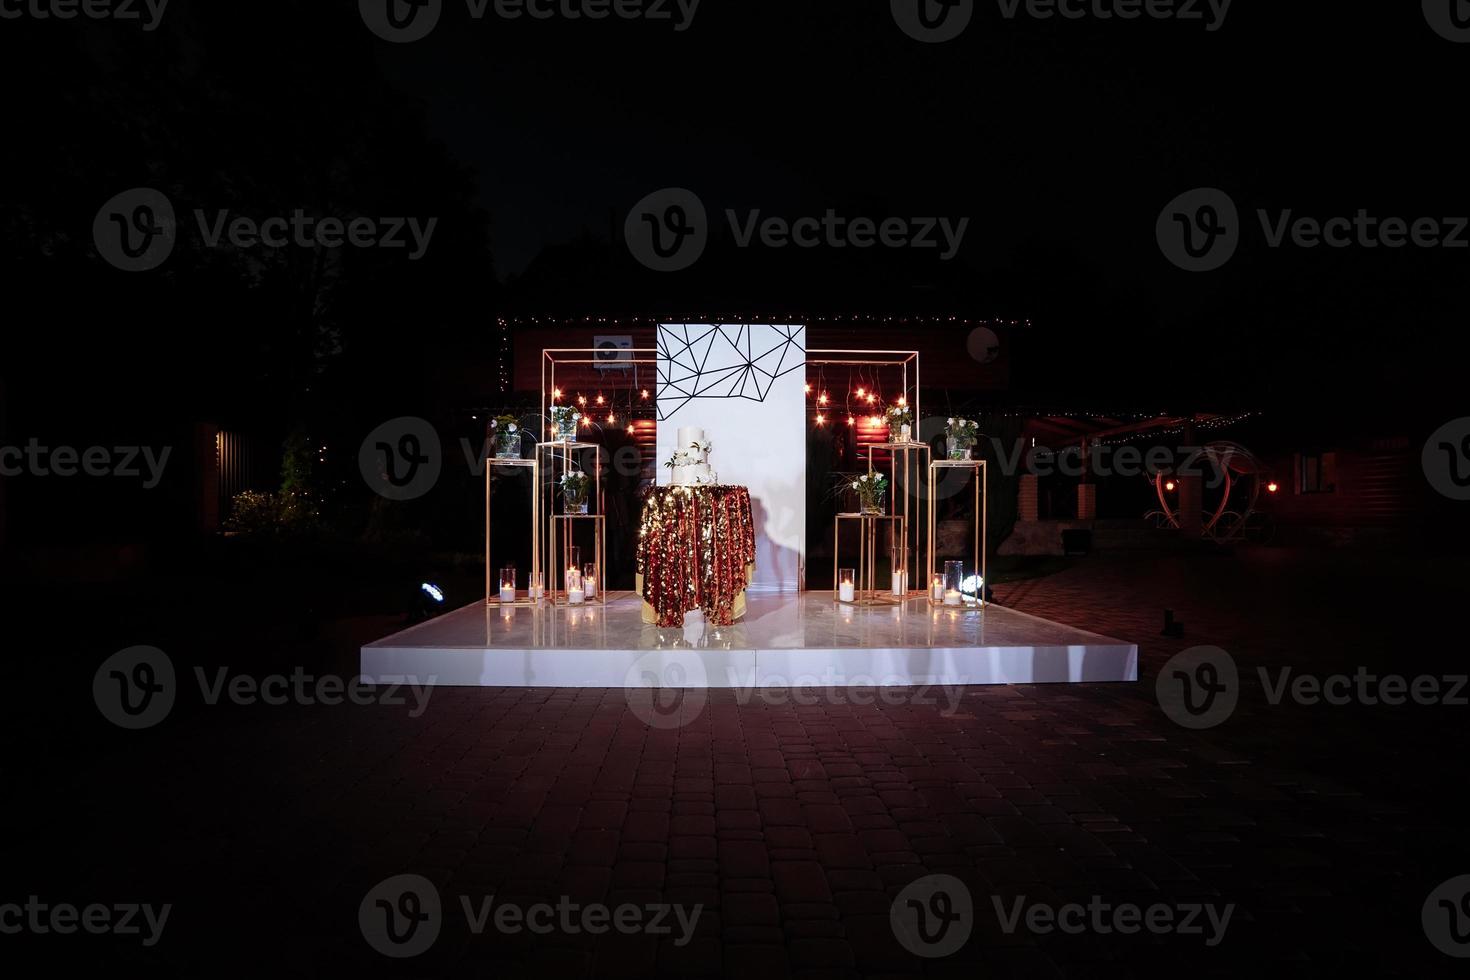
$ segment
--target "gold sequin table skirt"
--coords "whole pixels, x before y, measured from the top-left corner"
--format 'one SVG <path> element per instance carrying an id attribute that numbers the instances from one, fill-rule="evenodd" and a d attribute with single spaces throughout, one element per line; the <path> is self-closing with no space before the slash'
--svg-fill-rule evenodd
<path id="1" fill-rule="evenodd" d="M 685 612 L 702 608 L 709 625 L 729 625 L 745 613 L 745 591 L 754 573 L 755 537 L 748 488 L 736 486 L 664 486 L 651 489 L 645 501 L 639 532 L 636 587 L 643 599 L 642 620 L 664 627 L 681 626 Z"/>

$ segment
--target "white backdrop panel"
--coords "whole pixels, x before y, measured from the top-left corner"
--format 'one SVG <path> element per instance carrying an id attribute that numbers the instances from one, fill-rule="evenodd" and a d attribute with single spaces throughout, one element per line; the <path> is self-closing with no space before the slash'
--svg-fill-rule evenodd
<path id="1" fill-rule="evenodd" d="M 676 449 L 676 430 L 682 426 L 702 427 L 713 446 L 709 461 L 723 483 L 750 488 L 757 541 L 757 562 L 752 592 L 796 592 L 802 588 L 804 572 L 806 465 L 805 337 L 802 325 L 728 324 L 661 324 L 658 329 L 657 443 L 659 484 L 668 484 L 670 473 L 661 465 Z"/>

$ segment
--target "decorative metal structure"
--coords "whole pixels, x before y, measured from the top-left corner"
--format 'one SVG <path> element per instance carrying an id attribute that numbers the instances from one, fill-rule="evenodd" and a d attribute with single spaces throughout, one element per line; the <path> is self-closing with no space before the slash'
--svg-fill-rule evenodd
<path id="1" fill-rule="evenodd" d="M 975 528 L 973 566 L 979 575 L 978 607 L 985 608 L 985 587 L 988 582 L 986 561 L 988 548 L 988 498 L 986 461 L 977 459 L 965 460 L 945 460 L 932 460 L 929 465 L 928 532 L 929 563 L 926 576 L 926 586 L 939 571 L 935 566 L 937 527 L 937 488 L 942 473 L 953 470 L 974 470 Z"/>
<path id="2" fill-rule="evenodd" d="M 901 515 L 850 513 L 838 513 L 834 526 L 833 568 L 834 598 L 839 595 L 838 570 L 840 563 L 840 538 L 844 521 L 857 521 L 859 533 L 859 562 L 856 568 L 855 594 L 851 605 L 897 605 L 905 600 L 892 595 L 891 589 L 883 590 L 877 587 L 876 561 L 878 548 L 878 524 L 888 523 L 890 555 L 902 554 L 903 544 L 907 539 L 905 518 Z"/>
<path id="3" fill-rule="evenodd" d="M 911 556 L 909 587 L 911 592 L 919 584 L 913 570 L 928 567 L 922 554 L 926 542 L 918 532 L 925 515 L 918 513 L 920 507 L 927 504 L 929 496 L 920 484 L 930 475 L 927 466 L 920 466 L 920 454 L 926 463 L 932 456 L 932 449 L 924 442 L 890 442 L 866 446 L 868 472 L 874 471 L 874 452 L 887 449 L 890 453 L 890 480 L 889 509 L 891 514 L 904 517 L 905 542 Z M 922 419 L 920 397 L 920 356 L 918 351 L 878 350 L 807 349 L 807 366 L 897 368 L 900 373 L 900 391 L 905 403 L 912 406 L 915 434 Z M 898 459 L 903 461 L 903 500 L 899 499 L 900 484 L 897 478 Z M 932 564 L 932 548 L 928 554 L 928 562 Z M 912 467 L 913 479 L 908 478 Z"/>
<path id="4" fill-rule="evenodd" d="M 497 459 L 492 457 L 486 459 L 485 494 L 485 549 L 486 605 L 513 605 L 520 606 L 535 605 L 539 600 L 530 594 L 529 585 L 541 571 L 540 535 L 541 531 L 540 506 L 540 468 L 538 459 Z M 494 579 L 496 567 L 492 561 L 491 527 L 492 523 L 493 480 L 496 469 L 529 470 L 531 474 L 531 492 L 532 514 L 530 523 L 531 543 L 531 566 L 527 597 L 510 603 L 503 603 L 499 597 L 498 583 Z"/>

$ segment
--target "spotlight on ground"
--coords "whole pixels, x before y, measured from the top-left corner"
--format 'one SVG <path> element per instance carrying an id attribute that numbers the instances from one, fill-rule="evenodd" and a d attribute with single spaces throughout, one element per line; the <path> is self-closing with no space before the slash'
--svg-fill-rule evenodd
<path id="1" fill-rule="evenodd" d="M 993 601 L 993 593 L 990 586 L 986 584 L 980 575 L 971 575 L 962 580 L 960 592 L 966 595 L 980 597 L 983 588 L 983 601 L 988 602 Z"/>
<path id="2" fill-rule="evenodd" d="M 446 595 L 443 589 L 435 584 L 428 582 L 423 582 L 419 587 L 415 601 L 408 615 L 409 622 L 421 622 L 439 615 L 446 600 Z"/>

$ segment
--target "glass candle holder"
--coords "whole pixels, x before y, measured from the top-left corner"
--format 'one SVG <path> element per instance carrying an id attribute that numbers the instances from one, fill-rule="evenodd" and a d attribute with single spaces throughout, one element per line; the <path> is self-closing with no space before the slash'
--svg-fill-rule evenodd
<path id="1" fill-rule="evenodd" d="M 856 573 L 854 568 L 841 568 L 838 573 L 838 597 L 840 601 L 849 603 L 855 601 L 855 591 Z"/>
<path id="2" fill-rule="evenodd" d="M 565 575 L 565 580 L 567 592 L 567 597 L 569 604 L 576 605 L 582 604 L 585 600 L 585 592 L 584 592 L 581 572 L 574 566 L 567 569 Z"/>
<path id="3" fill-rule="evenodd" d="M 511 603 L 515 602 L 516 586 L 516 571 L 514 566 L 500 569 L 499 601 L 503 603 Z"/>
<path id="4" fill-rule="evenodd" d="M 535 572 L 530 574 L 529 583 L 529 597 L 533 599 L 539 599 L 544 597 L 544 573 L 539 572 Z"/>
<path id="5" fill-rule="evenodd" d="M 957 606 L 962 605 L 964 570 L 964 565 L 962 561 L 945 561 L 943 603 L 947 606 Z"/>
<path id="6" fill-rule="evenodd" d="M 905 547 L 896 551 L 893 556 L 893 566 L 891 576 L 891 590 L 894 597 L 904 598 L 907 594 L 907 555 L 908 549 Z"/>
<path id="7" fill-rule="evenodd" d="M 592 562 L 584 564 L 582 579 L 585 598 L 589 599 L 596 598 L 598 586 L 599 585 L 596 564 Z"/>

